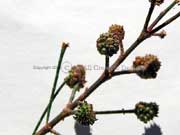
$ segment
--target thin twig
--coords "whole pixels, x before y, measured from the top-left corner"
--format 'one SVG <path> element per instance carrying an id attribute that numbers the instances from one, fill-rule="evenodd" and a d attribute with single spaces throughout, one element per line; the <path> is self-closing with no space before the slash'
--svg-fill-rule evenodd
<path id="1" fill-rule="evenodd" d="M 173 16 L 160 25 L 152 30 L 151 33 L 154 33 L 158 31 L 168 25 L 179 17 L 180 17 L 180 12 L 179 12 Z"/>
<path id="2" fill-rule="evenodd" d="M 154 25 L 155 27 L 157 23 L 170 11 L 177 3 L 177 2 L 178 1 L 174 0 L 166 9 L 162 11 L 159 15 L 152 23 L 148 28 L 148 31 L 151 32 L 154 27 Z"/>
<path id="3" fill-rule="evenodd" d="M 55 135 L 62 135 L 56 131 L 57 130 L 51 129 L 50 132 Z"/>
<path id="4" fill-rule="evenodd" d="M 122 40 L 121 40 L 119 45 L 120 49 L 120 55 L 123 55 L 124 53 L 124 48 Z"/>
<path id="5" fill-rule="evenodd" d="M 162 32 L 152 34 L 152 36 L 155 36 L 160 38 L 163 39 L 167 34 L 165 30 L 160 31 Z"/>
<path id="6" fill-rule="evenodd" d="M 155 7 L 155 4 L 156 0 L 152 0 L 151 5 L 149 9 L 148 15 L 147 15 L 144 26 L 143 30 L 146 31 L 148 26 L 153 12 Z"/>
<path id="7" fill-rule="evenodd" d="M 126 110 L 122 109 L 123 110 L 115 110 L 101 111 L 95 111 L 95 114 L 99 115 L 110 114 L 122 114 L 120 113 L 124 114 L 131 113 L 135 113 L 135 110 L 134 109 L 130 110 Z"/>
<path id="8" fill-rule="evenodd" d="M 112 77 L 126 74 L 130 74 L 137 73 L 143 71 L 144 71 L 145 68 L 141 67 L 142 68 L 138 68 L 134 69 L 135 68 L 131 69 L 124 70 L 118 71 L 116 71 L 112 73 Z"/>
<path id="9" fill-rule="evenodd" d="M 97 115 L 113 114 L 124 114 L 131 113 L 135 113 L 135 109 L 130 109 L 128 110 L 122 109 L 120 110 L 113 110 L 99 111 L 95 111 L 93 112 Z M 75 114 L 77 110 L 73 110 L 72 112 L 71 110 L 71 115 L 74 115 Z"/>
<path id="10" fill-rule="evenodd" d="M 43 119 L 47 112 L 49 105 L 50 104 L 48 104 L 42 114 L 36 126 L 35 127 L 34 131 L 33 131 L 32 135 L 34 135 L 38 129 Z M 51 102 L 53 102 L 61 90 L 64 86 L 66 82 L 64 81 L 59 88 L 58 88 L 53 97 L 53 101 Z"/>
<path id="11" fill-rule="evenodd" d="M 108 72 L 109 68 L 109 56 L 107 54 L 105 57 L 105 70 L 107 76 L 109 73 L 108 74 L 109 70 Z"/>
<path id="12" fill-rule="evenodd" d="M 56 71 L 56 73 L 54 81 L 52 90 L 49 102 L 49 105 L 47 113 L 47 117 L 46 122 L 50 121 L 49 120 L 51 110 L 53 98 L 53 96 L 55 92 L 58 79 L 59 75 L 59 70 L 60 72 L 61 65 L 63 58 L 65 52 L 68 46 L 68 43 L 63 43 L 62 45 L 61 52 L 59 58 L 58 65 Z"/>
<path id="13" fill-rule="evenodd" d="M 79 84 L 75 85 L 73 89 L 72 88 L 72 92 L 71 95 L 69 99 L 69 103 L 72 103 L 73 99 L 74 100 L 76 92 L 79 91 Z"/>

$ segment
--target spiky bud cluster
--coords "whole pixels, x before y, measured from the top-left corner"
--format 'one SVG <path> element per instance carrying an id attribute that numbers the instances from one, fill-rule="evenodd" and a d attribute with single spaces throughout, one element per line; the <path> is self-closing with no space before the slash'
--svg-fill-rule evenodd
<path id="1" fill-rule="evenodd" d="M 159 6 L 164 3 L 164 0 L 155 0 L 155 5 Z M 149 0 L 149 2 L 154 2 L 154 0 Z"/>
<path id="2" fill-rule="evenodd" d="M 114 34 L 112 35 L 120 41 L 122 41 L 124 39 L 125 33 L 123 26 L 115 24 L 114 24 L 109 27 L 109 31 L 107 32 Z"/>
<path id="3" fill-rule="evenodd" d="M 139 102 L 140 103 L 136 104 L 135 109 L 135 113 L 138 119 L 143 122 L 146 123 L 151 120 L 153 120 L 154 117 L 158 117 L 159 106 L 155 103 L 151 103 Z"/>
<path id="4" fill-rule="evenodd" d="M 78 85 L 79 88 L 83 88 L 86 81 L 85 82 L 85 77 L 86 73 L 85 68 L 83 65 L 76 65 L 78 66 L 73 66 L 69 72 L 69 74 L 65 79 L 67 85 L 71 88 L 72 88 L 76 85 Z"/>
<path id="5" fill-rule="evenodd" d="M 116 39 L 112 33 L 106 32 L 108 33 L 105 33 L 101 34 L 99 38 L 97 40 L 97 45 L 96 43 L 97 49 L 98 50 L 100 54 L 110 56 L 112 56 L 118 52 L 119 48 L 119 40 L 117 38 Z"/>
<path id="6" fill-rule="evenodd" d="M 133 63 L 133 68 L 136 68 L 143 67 L 143 70 L 138 71 L 137 74 L 139 76 L 144 79 L 149 79 L 156 78 L 158 70 L 160 69 L 161 63 L 157 57 L 157 56 L 149 54 L 150 55 L 147 55 L 143 57 L 138 56 L 136 57 L 134 62 Z"/>
<path id="7" fill-rule="evenodd" d="M 84 102 L 80 103 L 77 110 L 75 112 L 73 118 L 78 122 L 83 125 L 87 126 L 89 125 L 93 125 L 96 120 L 97 120 L 96 117 L 94 110 L 93 112 L 93 108 L 92 104 L 88 104 L 85 100 Z"/>

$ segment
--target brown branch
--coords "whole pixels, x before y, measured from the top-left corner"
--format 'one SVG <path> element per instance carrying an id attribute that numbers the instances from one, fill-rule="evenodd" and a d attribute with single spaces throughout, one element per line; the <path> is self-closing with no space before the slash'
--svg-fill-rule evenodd
<path id="1" fill-rule="evenodd" d="M 166 9 L 161 12 L 158 16 L 152 23 L 148 28 L 148 31 L 151 32 L 154 27 L 155 25 L 156 27 L 156 25 L 168 12 L 177 4 L 177 0 L 174 0 Z"/>
<path id="2" fill-rule="evenodd" d="M 124 53 L 124 48 L 122 40 L 121 40 L 119 45 L 120 49 L 120 55 L 123 55 Z"/>
<path id="3" fill-rule="evenodd" d="M 180 12 L 179 12 L 173 16 L 160 25 L 151 31 L 150 33 L 154 33 L 158 31 L 168 25 L 179 17 L 180 17 Z"/>
<path id="4" fill-rule="evenodd" d="M 156 0 L 152 0 L 151 5 L 149 9 L 148 15 L 147 15 L 144 26 L 143 30 L 146 31 L 149 24 L 149 22 L 150 20 L 155 7 L 155 4 Z"/>
<path id="5" fill-rule="evenodd" d="M 105 57 L 105 69 L 106 75 L 109 75 L 109 70 L 108 72 L 109 68 L 109 56 L 107 54 Z"/>
<path id="6" fill-rule="evenodd" d="M 47 133 L 58 123 L 62 120 L 70 115 L 71 115 L 72 110 L 80 103 L 78 102 L 85 100 L 91 93 L 95 91 L 96 87 L 97 88 L 106 81 L 110 79 L 109 76 L 106 76 L 106 72 L 104 71 L 101 75 L 89 88 L 85 89 L 85 91 L 72 103 L 67 105 L 62 111 L 59 115 L 58 115 L 46 125 L 35 134 L 36 135 L 43 135 Z M 174 16 L 161 25 L 150 32 L 147 33 L 143 28 L 143 30 L 142 32 L 135 42 L 126 50 L 124 54 L 119 56 L 118 58 L 114 63 L 109 69 L 109 73 L 112 75 L 117 68 L 129 55 L 136 47 L 146 39 L 150 37 L 156 32 L 160 29 L 164 27 L 176 19 L 180 16 L 180 13 L 179 13 Z M 146 23 L 147 23 L 149 19 L 147 19 Z M 148 16 L 147 18 L 149 18 Z M 146 27 L 146 24 L 145 25 Z"/>
<path id="7" fill-rule="evenodd" d="M 137 39 L 126 51 L 123 56 L 119 56 L 119 57 L 111 67 L 109 70 L 110 73 L 113 73 L 116 68 L 127 58 L 127 55 L 128 57 L 130 53 L 141 43 L 146 39 L 152 35 L 143 31 Z"/>
<path id="8" fill-rule="evenodd" d="M 155 33 L 151 36 L 155 36 L 160 38 L 163 39 L 167 34 L 165 30 L 162 30 L 162 31 L 158 33 Z"/>
<path id="9" fill-rule="evenodd" d="M 62 135 L 56 131 L 57 130 L 51 129 L 50 132 L 55 135 Z"/>
<path id="10" fill-rule="evenodd" d="M 58 123 L 66 117 L 70 115 L 72 110 L 78 105 L 79 101 L 83 101 L 84 100 L 97 88 L 103 83 L 109 79 L 108 75 L 107 77 L 105 70 L 99 78 L 98 78 L 96 82 L 91 85 L 91 87 L 90 87 L 83 92 L 75 101 L 64 108 L 62 112 L 58 115 L 51 121 L 48 124 L 48 126 L 52 128 Z M 112 74 L 114 71 L 125 59 L 139 44 L 150 36 L 149 34 L 143 32 L 139 37 L 124 54 L 124 55 L 119 57 L 116 61 L 109 69 L 109 73 Z M 45 125 L 43 128 L 38 131 L 35 135 L 43 135 L 49 132 L 50 130 L 50 128 L 47 128 Z M 65 110 L 69 110 L 70 111 L 65 111 Z"/>
<path id="11" fill-rule="evenodd" d="M 126 70 L 116 71 L 112 73 L 112 77 L 121 75 L 130 74 L 137 73 L 145 70 L 145 68 L 143 67 L 135 69 L 130 69 Z"/>
<path id="12" fill-rule="evenodd" d="M 129 113 L 135 113 L 135 109 L 127 110 L 121 109 L 123 110 L 115 110 L 101 111 L 95 111 L 95 114 L 99 115 L 112 114 L 129 114 L 127 113 L 131 114 Z"/>

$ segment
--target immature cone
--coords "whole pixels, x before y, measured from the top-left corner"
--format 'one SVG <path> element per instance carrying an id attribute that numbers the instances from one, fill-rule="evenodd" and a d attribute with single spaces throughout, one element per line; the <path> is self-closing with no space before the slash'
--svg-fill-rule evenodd
<path id="1" fill-rule="evenodd" d="M 85 77 L 86 73 L 85 68 L 83 65 L 76 65 L 78 66 L 73 66 L 69 72 L 69 74 L 65 79 L 67 85 L 71 88 L 72 88 L 76 85 L 79 85 L 80 88 L 83 88 L 86 81 L 85 82 Z"/>
<path id="2" fill-rule="evenodd" d="M 138 56 L 136 57 L 134 62 L 133 63 L 133 68 L 139 68 L 143 67 L 143 69 L 137 72 L 137 75 L 144 79 L 149 79 L 156 78 L 158 70 L 160 69 L 161 63 L 157 57 L 153 55 L 149 54 L 150 55 L 147 55 L 143 57 Z"/>
<path id="3" fill-rule="evenodd" d="M 118 52 L 119 48 L 119 40 L 112 35 L 114 34 L 107 32 L 109 33 L 104 33 L 100 35 L 101 36 L 97 39 L 97 43 L 96 47 L 97 45 L 97 50 L 98 50 L 100 54 L 110 56 L 112 56 Z"/>
<path id="4" fill-rule="evenodd" d="M 151 120 L 153 120 L 154 117 L 158 117 L 159 106 L 155 103 L 151 103 L 139 102 L 140 103 L 136 104 L 135 109 L 135 113 L 138 119 L 143 122 L 146 123 Z"/>
<path id="5" fill-rule="evenodd" d="M 85 100 L 84 102 L 80 103 L 80 105 L 79 105 L 77 110 L 76 110 L 74 115 L 73 118 L 78 122 L 83 125 L 87 126 L 89 125 L 93 125 L 96 120 L 97 120 L 96 117 L 94 110 L 93 112 L 93 108 L 92 104 L 88 104 Z"/>
<path id="6" fill-rule="evenodd" d="M 160 6 L 163 2 L 164 4 L 164 0 L 155 0 L 155 4 L 155 5 Z M 148 1 L 153 2 L 154 0 L 150 0 Z"/>
<path id="7" fill-rule="evenodd" d="M 120 41 L 122 41 L 124 39 L 125 33 L 123 26 L 115 24 L 114 24 L 109 27 L 109 31 L 107 32 L 114 34 L 112 35 Z"/>

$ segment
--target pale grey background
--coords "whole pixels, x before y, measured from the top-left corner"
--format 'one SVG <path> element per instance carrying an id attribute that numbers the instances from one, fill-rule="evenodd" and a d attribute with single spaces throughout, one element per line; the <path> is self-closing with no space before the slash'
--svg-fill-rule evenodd
<path id="1" fill-rule="evenodd" d="M 149 5 L 148 0 L 88 0 L 16 0 L 0 0 L 0 60 L 1 64 L 0 77 L 0 122 L 0 135 L 30 135 L 42 111 L 47 103 L 54 77 L 55 69 L 41 70 L 33 69 L 34 66 L 53 66 L 57 64 L 60 49 L 60 45 L 62 41 L 70 42 L 70 46 L 65 56 L 65 61 L 69 61 L 73 64 L 84 64 L 93 67 L 94 65 L 103 66 L 104 58 L 97 53 L 95 45 L 96 40 L 100 33 L 106 32 L 109 26 L 114 23 L 123 24 L 126 31 L 126 35 L 124 43 L 126 49 L 135 40 L 143 25 L 144 21 Z M 142 80 L 135 75 L 118 77 L 101 86 L 88 100 L 90 102 L 94 104 L 95 109 L 101 110 L 121 108 L 131 108 L 139 101 L 156 101 L 160 106 L 160 112 L 159 117 L 154 120 L 157 124 L 161 126 L 164 135 L 179 135 L 180 118 L 179 115 L 180 110 L 179 97 L 180 99 L 179 80 L 180 69 L 179 56 L 180 28 L 179 19 L 175 22 L 166 28 L 168 35 L 163 41 L 156 37 L 146 41 L 134 51 L 126 61 L 125 66 L 130 66 L 136 55 L 143 55 L 147 53 L 157 54 L 162 62 L 162 67 L 156 80 Z M 144 126 L 148 127 L 149 124 L 145 125 L 136 119 L 135 115 L 119 116 L 99 116 L 92 129 L 93 135 L 107 135 L 111 134 L 118 135 L 140 135 L 144 133 Z M 74 135 L 74 120 L 69 118 L 55 128 L 65 135 Z M 70 91 L 67 86 L 62 92 L 53 109 L 53 117 L 57 114 L 68 98 Z M 91 84 L 98 76 L 101 70 L 87 70 L 87 86 Z M 158 12 L 169 4 L 171 0 L 157 9 L 153 17 L 157 16 Z M 177 6 L 168 16 L 172 15 L 180 9 Z M 62 71 L 60 81 L 67 75 Z M 63 67 L 65 71 L 68 65 L 64 64 Z M 112 60 L 116 58 L 115 55 Z"/>

